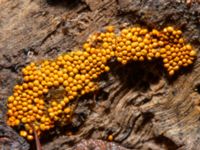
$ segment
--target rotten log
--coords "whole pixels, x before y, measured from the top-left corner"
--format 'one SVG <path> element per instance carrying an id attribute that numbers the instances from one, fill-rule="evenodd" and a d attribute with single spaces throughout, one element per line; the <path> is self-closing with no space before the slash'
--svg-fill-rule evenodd
<path id="1" fill-rule="evenodd" d="M 182 70 L 172 78 L 168 78 L 159 61 L 142 63 L 133 63 L 129 64 L 124 67 L 119 67 L 114 63 L 110 75 L 100 82 L 101 90 L 95 97 L 84 97 L 80 99 L 72 121 L 72 128 L 65 127 L 61 129 L 57 126 L 53 131 L 49 131 L 50 137 L 46 138 L 43 135 L 41 142 L 43 150 L 50 150 L 56 149 L 61 150 L 72 148 L 84 139 L 100 139 L 106 141 L 109 135 L 113 135 L 113 142 L 118 144 L 127 149 L 134 149 L 173 150 L 177 149 L 182 150 L 196 150 L 200 149 L 200 124 L 199 120 L 200 116 L 200 78 L 199 53 L 194 65 Z M 0 148 L 4 149 L 8 148 L 23 149 L 35 148 L 31 144 L 23 139 L 12 129 L 5 124 L 6 116 L 6 101 L 8 96 L 12 94 L 12 87 L 21 80 L 21 68 L 33 61 L 38 61 L 47 58 L 53 58 L 62 53 L 67 52 L 79 47 L 90 34 L 100 30 L 107 25 L 115 25 L 119 28 L 125 26 L 139 24 L 152 28 L 161 29 L 168 25 L 172 25 L 177 28 L 182 29 L 184 36 L 198 51 L 200 47 L 200 3 L 189 1 L 190 5 L 185 2 L 177 0 L 148 0 L 144 1 L 130 0 L 106 0 L 102 1 L 82 0 L 70 1 L 58 0 L 49 5 L 45 0 L 20 0 L 16 1 L 6 0 L 0 0 L 0 52 L 0 116 L 1 120 L 0 129 Z"/>

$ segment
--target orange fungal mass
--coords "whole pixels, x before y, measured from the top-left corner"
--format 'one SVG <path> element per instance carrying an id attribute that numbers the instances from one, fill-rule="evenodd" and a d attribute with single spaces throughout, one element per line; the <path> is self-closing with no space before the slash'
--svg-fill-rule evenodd
<path id="1" fill-rule="evenodd" d="M 20 132 L 20 135 L 27 138 L 29 141 L 33 139 L 33 126 L 39 137 L 42 132 L 50 129 L 54 127 L 56 122 L 57 123 L 65 124 L 70 123 L 74 108 L 70 101 L 87 93 L 92 92 L 98 89 L 98 85 L 95 81 L 101 74 L 110 70 L 109 66 L 107 64 L 108 60 L 114 58 L 121 63 L 125 64 L 131 61 L 149 61 L 160 58 L 163 62 L 165 68 L 170 76 L 174 75 L 181 67 L 185 67 L 192 64 L 197 54 L 191 45 L 187 43 L 182 36 L 182 31 L 169 26 L 160 31 L 154 29 L 150 31 L 146 28 L 140 27 L 130 27 L 122 29 L 120 33 L 116 33 L 114 26 L 107 26 L 104 32 L 92 34 L 83 45 L 82 50 L 78 50 L 65 54 L 59 56 L 53 60 L 45 60 L 40 63 L 30 63 L 29 65 L 22 69 L 23 77 L 23 83 L 15 86 L 13 90 L 13 95 L 9 97 L 7 105 L 8 109 L 7 115 L 8 115 L 7 123 L 11 126 L 17 126 L 23 123 L 24 127 Z"/>

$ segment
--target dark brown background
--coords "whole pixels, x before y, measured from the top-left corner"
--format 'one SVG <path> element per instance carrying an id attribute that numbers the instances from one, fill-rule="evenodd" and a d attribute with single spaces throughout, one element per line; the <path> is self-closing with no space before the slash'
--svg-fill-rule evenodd
<path id="1" fill-rule="evenodd" d="M 49 137 L 43 137 L 41 141 L 44 150 L 63 150 L 72 147 L 83 139 L 96 139 L 107 140 L 108 135 L 112 134 L 115 142 L 125 148 L 131 149 L 154 150 L 200 150 L 200 73 L 199 54 L 197 59 L 193 65 L 180 71 L 172 78 L 167 77 L 160 61 L 140 63 L 131 63 L 123 67 L 118 64 L 111 63 L 112 68 L 110 75 L 105 75 L 100 83 L 101 89 L 95 98 L 91 95 L 81 98 L 78 102 L 78 107 L 75 112 L 74 118 L 70 127 L 65 127 L 61 129 L 58 127 L 46 134 Z M 69 51 L 79 47 L 90 34 L 96 31 L 101 31 L 104 26 L 109 25 L 115 25 L 119 28 L 134 24 L 140 24 L 147 27 L 160 29 L 168 25 L 172 25 L 178 28 L 182 29 L 187 40 L 199 51 L 200 45 L 200 6 L 198 3 L 188 4 L 174 0 L 84 0 L 80 1 L 76 0 L 51 1 L 51 4 L 43 0 L 0 0 L 0 120 L 0 148 L 7 150 L 10 149 L 28 150 L 31 144 L 31 149 L 34 149 L 34 143 L 29 144 L 12 129 L 5 124 L 6 115 L 6 100 L 8 96 L 12 94 L 12 87 L 21 80 L 21 76 L 20 69 L 32 61 L 38 61 L 45 58 L 53 58 L 61 53 Z M 101 149 L 105 149 L 106 145 L 112 149 L 112 144 L 93 141 L 100 144 Z M 83 144 L 82 148 L 91 144 L 86 140 Z"/>

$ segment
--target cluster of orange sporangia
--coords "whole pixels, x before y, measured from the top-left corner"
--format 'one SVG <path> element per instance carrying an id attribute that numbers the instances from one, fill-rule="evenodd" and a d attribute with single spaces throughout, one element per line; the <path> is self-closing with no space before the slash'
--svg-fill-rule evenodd
<path id="1" fill-rule="evenodd" d="M 121 32 L 120 37 L 119 35 L 116 39 L 116 50 L 115 54 L 117 58 L 117 60 L 124 64 L 125 64 L 130 60 L 138 61 L 151 60 L 155 58 L 162 58 L 164 65 L 164 66 L 167 70 L 169 75 L 173 75 L 179 68 L 183 66 L 185 67 L 191 64 L 192 64 L 193 61 L 196 55 L 196 51 L 194 50 L 190 44 L 187 44 L 182 36 L 182 31 L 180 30 L 176 30 L 172 27 L 167 27 L 160 31 L 153 29 L 150 33 L 147 29 L 138 27 L 134 28 L 123 29 Z"/>
<path id="2" fill-rule="evenodd" d="M 8 125 L 13 126 L 24 125 L 24 128 L 20 131 L 20 135 L 27 138 L 29 140 L 33 140 L 33 127 L 40 137 L 41 132 L 53 128 L 57 122 L 64 124 L 70 123 L 73 112 L 73 108 L 70 101 L 80 96 L 98 89 L 96 81 L 100 74 L 109 71 L 109 67 L 106 62 L 112 58 L 117 58 L 115 59 L 123 64 L 125 64 L 130 61 L 142 61 L 160 58 L 163 60 L 164 66 L 167 70 L 169 75 L 173 75 L 181 66 L 185 67 L 192 63 L 196 56 L 196 52 L 191 45 L 185 42 L 181 30 L 177 30 L 172 27 L 167 27 L 160 31 L 153 29 L 150 32 L 147 28 L 137 27 L 130 27 L 122 29 L 120 33 L 116 33 L 113 26 L 108 26 L 104 32 L 92 34 L 83 45 L 82 50 L 78 50 L 58 56 L 58 57 L 52 60 L 45 60 L 40 63 L 30 63 L 29 65 L 22 69 L 23 75 L 23 83 L 15 86 L 13 91 L 13 95 L 9 97 L 7 105 L 8 109 L 8 117 L 7 121 Z M 54 94 L 55 91 L 60 91 L 59 96 L 49 96 Z"/>

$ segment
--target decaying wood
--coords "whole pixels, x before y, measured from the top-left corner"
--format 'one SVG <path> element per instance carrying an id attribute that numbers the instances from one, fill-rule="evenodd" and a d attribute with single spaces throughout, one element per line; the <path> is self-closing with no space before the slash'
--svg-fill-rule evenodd
<path id="1" fill-rule="evenodd" d="M 49 131 L 48 137 L 43 136 L 41 140 L 43 150 L 64 150 L 73 147 L 84 139 L 100 139 L 106 141 L 109 135 L 113 135 L 114 142 L 127 149 L 140 149 L 145 150 L 149 149 L 158 150 L 196 150 L 200 149 L 200 77 L 200 55 L 199 53 L 194 65 L 182 70 L 172 78 L 167 77 L 160 61 L 141 63 L 133 63 L 123 66 L 111 62 L 111 73 L 103 76 L 100 82 L 101 89 L 93 100 L 93 95 L 80 98 L 70 127 L 57 127 L 53 130 Z M 20 69 L 31 61 L 38 61 L 45 58 L 53 58 L 62 53 L 78 48 L 91 33 L 102 30 L 105 25 L 115 25 L 120 28 L 128 25 L 137 24 L 160 29 L 168 25 L 172 25 L 183 30 L 185 38 L 199 51 L 200 45 L 200 4 L 196 3 L 188 4 L 173 0 L 146 0 L 142 1 L 134 0 L 86 0 L 78 1 L 68 0 L 56 1 L 50 5 L 44 0 L 0 0 L 0 99 L 0 116 L 1 120 L 0 131 L 0 148 L 5 149 L 9 147 L 27 150 L 30 144 L 23 139 L 12 129 L 5 124 L 6 115 L 6 99 L 12 92 L 12 87 L 17 83 L 21 81 L 21 76 Z M 88 146 L 90 142 L 82 142 Z"/>

